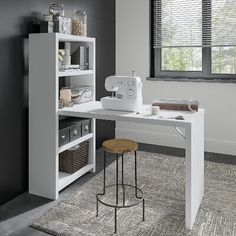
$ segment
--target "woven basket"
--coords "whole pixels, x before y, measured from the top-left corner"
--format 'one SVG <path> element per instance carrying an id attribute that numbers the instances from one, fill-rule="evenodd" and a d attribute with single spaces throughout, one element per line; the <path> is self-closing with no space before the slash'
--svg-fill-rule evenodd
<path id="1" fill-rule="evenodd" d="M 88 161 L 88 154 L 89 144 L 88 142 L 84 142 L 80 144 L 78 149 L 74 150 L 68 150 L 63 152 L 59 154 L 59 171 L 71 174 L 77 171 L 86 165 L 87 165 Z"/>

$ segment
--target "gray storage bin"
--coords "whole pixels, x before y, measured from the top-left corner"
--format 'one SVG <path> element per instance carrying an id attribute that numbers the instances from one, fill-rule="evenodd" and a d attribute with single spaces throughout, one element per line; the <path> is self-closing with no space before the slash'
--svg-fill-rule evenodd
<path id="1" fill-rule="evenodd" d="M 64 128 L 60 128 L 59 133 L 59 147 L 63 146 L 64 145 L 65 145 L 70 142 L 70 134 L 69 127 L 62 127 Z"/>
<path id="2" fill-rule="evenodd" d="M 91 119 L 82 118 L 72 117 L 68 119 L 67 120 L 67 121 L 75 124 L 76 122 L 76 124 L 81 123 L 81 136 L 84 136 L 90 133 L 91 133 Z"/>
<path id="3" fill-rule="evenodd" d="M 71 142 L 81 137 L 82 136 L 81 133 L 81 123 L 80 121 L 78 122 L 73 124 L 70 128 L 70 140 Z"/>
<path id="4" fill-rule="evenodd" d="M 80 119 L 76 118 L 78 119 L 68 118 L 70 119 L 66 119 L 60 120 L 59 125 L 59 147 L 60 147 L 81 137 L 81 123 Z"/>
<path id="5" fill-rule="evenodd" d="M 85 119 L 81 121 L 82 123 L 82 136 L 84 136 L 90 133 L 91 131 L 91 120 L 89 119 Z"/>
<path id="6" fill-rule="evenodd" d="M 70 142 L 74 141 L 79 138 L 88 134 L 91 133 L 91 119 L 86 119 L 78 118 L 72 117 L 74 118 L 71 118 L 60 120 L 59 125 L 59 147 L 60 147 Z"/>

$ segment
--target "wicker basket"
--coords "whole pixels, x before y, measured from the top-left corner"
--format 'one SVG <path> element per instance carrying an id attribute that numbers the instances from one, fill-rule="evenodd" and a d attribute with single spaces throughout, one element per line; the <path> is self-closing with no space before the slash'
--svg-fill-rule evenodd
<path id="1" fill-rule="evenodd" d="M 87 142 L 82 142 L 76 150 L 68 150 L 63 152 L 59 154 L 59 171 L 71 174 L 77 171 L 86 165 L 87 165 L 88 161 L 88 155 L 89 143 Z"/>

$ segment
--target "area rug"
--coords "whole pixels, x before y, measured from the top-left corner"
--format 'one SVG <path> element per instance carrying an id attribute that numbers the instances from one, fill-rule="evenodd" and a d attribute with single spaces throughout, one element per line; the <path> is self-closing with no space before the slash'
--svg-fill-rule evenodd
<path id="1" fill-rule="evenodd" d="M 117 235 L 127 236 L 131 235 L 148 236 L 181 236 L 185 235 L 212 236 L 236 236 L 236 166 L 205 161 L 205 194 L 193 228 L 191 231 L 185 229 L 184 211 L 185 207 L 185 159 L 179 157 L 143 152 L 138 152 L 138 186 L 143 190 L 146 201 L 146 220 L 142 223 L 142 204 L 132 208 L 118 210 L 118 230 Z M 114 231 L 114 209 L 99 204 L 99 216 L 96 218 L 96 193 L 102 189 L 103 172 L 100 172 L 86 183 L 74 190 L 61 202 L 32 223 L 32 227 L 51 234 L 61 236 L 79 236 L 112 235 Z M 134 183 L 134 157 L 129 154 L 125 156 L 124 164 L 125 166 L 125 177 L 126 183 Z M 107 167 L 108 184 L 115 183 L 115 171 L 116 165 L 113 163 Z"/>

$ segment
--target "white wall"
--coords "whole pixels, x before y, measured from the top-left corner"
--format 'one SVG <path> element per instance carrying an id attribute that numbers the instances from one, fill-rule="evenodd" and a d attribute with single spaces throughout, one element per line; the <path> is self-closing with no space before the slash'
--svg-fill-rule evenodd
<path id="1" fill-rule="evenodd" d="M 144 103 L 149 104 L 156 98 L 176 98 L 195 99 L 199 101 L 201 107 L 206 109 L 205 124 L 205 147 L 206 151 L 236 155 L 236 84 L 228 83 L 207 83 L 179 82 L 147 81 L 146 79 L 149 75 L 149 41 L 149 0 L 116 0 L 116 73 L 124 75 L 131 74 L 131 70 L 135 70 L 137 75 L 141 76 L 143 83 L 143 93 Z M 134 124 L 117 123 L 116 128 L 116 137 L 122 137 L 133 138 L 140 142 L 170 146 L 183 147 L 184 143 L 182 139 L 173 128 L 161 127 L 155 127 L 148 125 L 142 126 Z"/>

